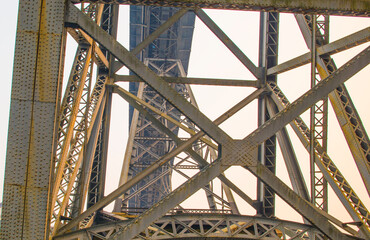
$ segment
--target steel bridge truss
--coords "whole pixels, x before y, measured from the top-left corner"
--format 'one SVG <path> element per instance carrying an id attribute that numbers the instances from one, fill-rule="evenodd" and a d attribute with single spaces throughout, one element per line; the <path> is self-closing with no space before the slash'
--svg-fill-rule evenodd
<path id="1" fill-rule="evenodd" d="M 161 239 L 184 238 L 273 239 L 370 239 L 370 214 L 364 204 L 327 153 L 327 96 L 330 101 L 368 193 L 370 184 L 370 141 L 344 83 L 370 63 L 370 46 L 338 69 L 330 55 L 370 41 L 370 27 L 331 43 L 328 39 L 328 15 L 311 15 L 316 14 L 336 14 L 369 17 L 369 4 L 365 1 L 349 1 L 348 6 L 341 1 L 283 1 L 162 1 L 89 1 L 76 5 L 79 1 L 46 0 L 32 3 L 20 0 L 14 71 L 2 218 L 1 239 Z M 178 41 L 183 38 L 173 27 L 190 14 L 198 17 L 254 76 L 256 80 L 204 79 L 186 78 L 189 51 L 184 58 L 168 55 L 181 47 Z M 259 62 L 257 66 L 244 54 L 200 7 L 261 11 Z M 130 133 L 118 188 L 108 195 L 104 194 L 112 98 L 113 93 L 119 95 L 131 105 Z M 192 84 L 249 87 L 257 89 L 213 122 L 200 111 L 190 88 Z M 118 22 L 118 4 L 154 5 L 151 17 L 159 20 L 144 34 L 138 34 L 139 39 L 129 51 L 116 41 Z M 310 52 L 278 65 L 279 12 L 293 12 Z M 278 74 L 311 62 L 312 88 L 291 104 L 279 87 L 277 81 Z M 258 99 L 258 128 L 242 140 L 234 140 L 218 126 L 255 99 Z M 257 177 L 257 199 L 253 199 L 223 174 L 230 166 L 240 166 Z M 310 155 L 311 163 L 311 192 L 307 187 L 286 128 L 289 124 Z M 65 42 L 67 32 L 77 41 L 78 47 L 65 91 L 61 92 Z M 327 213 L 327 189 L 329 185 L 353 220 L 351 227 Z M 302 224 L 275 219 L 275 195 L 279 196 L 302 216 L 306 224 Z M 187 209 L 180 206 L 183 201 L 200 189 L 205 191 L 209 209 Z M 292 186 L 288 186 L 276 176 L 276 146 L 281 148 Z M 255 209 L 259 217 L 240 215 L 234 193 Z M 178 188 L 172 189 L 171 182 L 172 171 L 187 179 Z M 299 116 L 311 107 L 311 122 L 308 126 Z M 174 7 L 164 20 L 159 18 L 161 8 L 157 6 Z M 124 65 L 133 73 L 127 77 L 115 73 Z M 115 201 L 114 213 L 103 212 L 102 208 Z M 130 82 L 132 88 L 128 91 L 118 85 L 120 81 Z M 220 193 L 215 190 L 216 177 L 222 185 Z M 186 133 L 187 137 L 178 137 L 179 131 Z"/>
<path id="2" fill-rule="evenodd" d="M 148 228 L 133 239 L 163 239 L 186 238 L 207 238 L 250 239 L 326 239 L 322 233 L 312 226 L 267 218 L 263 218 L 238 215 L 219 215 L 198 214 L 196 215 L 182 214 L 173 216 L 169 215 L 164 217 L 157 221 L 151 224 Z M 82 230 L 67 234 L 62 237 L 57 237 L 54 239 L 59 239 L 72 240 L 77 238 L 82 239 L 91 239 L 95 238 L 102 239 L 110 239 L 122 229 L 129 221 L 119 221 L 90 228 L 86 230 Z"/>

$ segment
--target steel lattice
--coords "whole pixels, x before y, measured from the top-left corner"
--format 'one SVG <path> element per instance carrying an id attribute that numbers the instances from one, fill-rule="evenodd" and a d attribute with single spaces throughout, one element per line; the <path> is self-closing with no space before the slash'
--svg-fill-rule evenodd
<path id="1" fill-rule="evenodd" d="M 319 14 L 337 14 L 355 16 L 369 16 L 369 5 L 364 1 L 309 1 L 238 1 L 211 0 L 147 1 L 112 0 L 86 1 L 44 0 L 37 3 L 20 0 L 20 6 L 7 161 L 1 239 L 190 239 L 210 238 L 247 239 L 364 239 L 370 238 L 370 215 L 366 206 L 329 156 L 327 147 L 328 107 L 328 96 L 364 184 L 369 193 L 370 159 L 369 138 L 344 83 L 370 63 L 370 47 L 366 48 L 338 69 L 331 55 L 370 41 L 370 27 L 333 42 L 329 42 L 329 16 Z M 187 77 L 195 16 L 202 21 L 257 80 L 201 79 Z M 261 11 L 260 20 L 259 58 L 257 66 L 201 8 L 231 9 Z M 112 100 L 114 94 L 127 101 L 130 106 L 129 114 L 130 130 L 118 188 L 109 194 L 105 193 Z M 200 110 L 190 84 L 253 87 L 257 89 L 213 121 Z M 293 12 L 308 48 L 309 52 L 279 65 L 278 58 L 280 12 Z M 291 104 L 278 84 L 278 74 L 311 62 L 311 88 Z M 242 139 L 233 139 L 220 125 L 255 100 L 258 101 L 258 128 Z M 312 159 L 311 196 L 307 188 L 303 174 L 286 126 L 289 124 Z M 119 4 L 131 4 L 130 52 L 117 41 Z M 237 183 L 230 180 L 225 173 L 234 167 L 252 174 L 256 179 L 256 199 L 251 198 Z M 62 94 L 62 74 L 67 32 L 77 41 L 78 46 L 68 81 Z M 354 221 L 347 223 L 334 217 L 328 210 L 328 189 L 329 185 Z M 301 215 L 305 224 L 285 221 L 275 217 L 277 195 Z M 277 146 L 281 149 L 292 187 L 278 178 Z M 207 208 L 187 207 L 182 203 L 199 190 L 204 194 Z M 256 216 L 241 215 L 240 199 L 254 209 Z M 311 124 L 307 125 L 300 116 L 311 107 Z M 123 77 L 116 72 L 124 66 L 132 72 Z M 184 180 L 176 188 L 171 185 L 175 175 Z M 113 213 L 105 212 L 104 207 L 115 202 Z M 120 85 L 121 80 L 129 82 L 129 91 Z"/>

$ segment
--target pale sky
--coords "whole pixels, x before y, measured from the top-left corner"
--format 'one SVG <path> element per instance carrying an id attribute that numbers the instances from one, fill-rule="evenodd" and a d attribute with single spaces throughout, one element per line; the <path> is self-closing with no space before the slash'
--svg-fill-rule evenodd
<path id="1" fill-rule="evenodd" d="M 195 29 L 189 68 L 189 77 L 225 78 L 251 80 L 253 76 L 244 67 L 197 18 Z M 8 1 L 6 10 L 0 16 L 0 20 L 3 24 L 3 33 L 0 42 L 2 56 L 0 65 L 3 76 L 3 82 L 0 92 L 0 192 L 3 188 L 4 165 L 6 152 L 6 140 L 8 124 L 13 59 L 17 16 L 17 1 Z M 251 60 L 257 65 L 258 54 L 259 12 L 207 10 L 207 12 Z M 119 176 L 126 143 L 128 126 L 128 105 L 116 95 L 113 100 L 113 109 L 108 169 L 109 176 L 106 194 L 116 188 Z M 355 165 L 332 110 L 329 112 L 329 154 L 366 206 L 370 209 L 370 200 L 362 183 Z M 193 90 L 201 110 L 211 119 L 215 119 L 254 90 L 250 88 L 195 86 Z M 294 18 L 292 14 L 281 14 L 280 21 L 280 29 L 279 62 L 283 62 L 308 51 Z M 368 133 L 370 129 L 370 113 L 369 109 L 370 97 L 369 91 L 370 87 L 370 67 L 368 66 L 354 77 L 347 81 L 346 85 Z M 257 103 L 253 102 L 221 126 L 229 135 L 236 139 L 244 138 L 257 127 Z M 288 99 L 292 102 L 310 87 L 310 66 L 306 65 L 293 71 L 282 74 L 278 77 L 278 82 Z M 347 17 L 338 17 L 332 16 L 330 27 L 330 42 L 369 26 L 370 19 Z M 255 197 L 255 179 L 247 172 L 234 167 L 225 174 L 254 199 Z M 121 7 L 118 39 L 124 46 L 128 47 L 128 16 L 127 7 Z M 292 141 L 306 179 L 308 180 L 308 154 L 296 137 L 291 133 Z M 329 212 L 343 221 L 351 221 L 331 191 L 329 202 Z M 367 46 L 369 42 L 353 49 L 333 56 L 338 67 L 343 64 Z M 282 218 L 300 221 L 300 217 L 278 200 L 277 216 Z M 65 72 L 65 78 L 68 76 L 76 45 L 73 39 L 69 38 L 67 44 L 67 52 Z M 279 150 L 277 175 L 287 182 L 289 181 Z M 236 196 L 237 202 L 242 213 L 247 214 L 253 214 L 253 210 Z M 174 174 L 174 185 L 178 184 L 180 178 Z M 309 126 L 308 114 L 302 116 Z M 203 197 L 205 193 L 201 192 L 196 194 Z M 183 205 L 194 205 L 189 201 Z"/>

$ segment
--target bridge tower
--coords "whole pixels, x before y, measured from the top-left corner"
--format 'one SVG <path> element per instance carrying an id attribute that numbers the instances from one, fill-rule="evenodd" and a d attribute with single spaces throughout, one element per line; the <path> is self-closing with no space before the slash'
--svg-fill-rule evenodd
<path id="1" fill-rule="evenodd" d="M 370 6 L 367 0 L 329 1 L 243 1 L 205 0 L 153 1 L 111 0 L 88 1 L 48 0 L 34 1 L 20 0 L 14 66 L 0 238 L 7 239 L 275 239 L 370 239 L 370 216 L 366 205 L 368 198 L 363 202 L 328 153 L 328 114 L 331 105 L 353 158 L 351 163 L 356 169 L 368 197 L 370 185 L 370 142 L 364 125 L 344 83 L 367 66 L 370 61 L 370 46 L 364 49 L 338 68 L 331 55 L 348 50 L 370 41 L 370 27 L 332 42 L 329 38 L 329 17 L 335 15 L 369 17 Z M 187 77 L 195 19 L 204 23 L 253 76 L 253 80 L 242 80 Z M 259 34 L 258 62 L 254 63 L 207 14 L 204 9 L 224 9 L 260 12 Z M 121 96 L 129 105 L 129 132 L 117 188 L 110 193 L 106 192 L 109 158 L 109 145 L 114 95 Z M 224 87 L 229 86 L 255 89 L 239 102 L 213 121 L 198 107 L 196 96 L 190 87 L 195 84 Z M 306 53 L 284 62 L 279 63 L 279 13 L 293 13 L 307 47 Z M 279 85 L 279 75 L 307 64 L 311 66 L 310 89 L 291 103 Z M 233 139 L 220 125 L 254 101 L 257 102 L 256 128 L 242 139 Z M 130 4 L 130 46 L 128 50 L 117 41 L 119 4 Z M 288 221 L 276 216 L 277 196 L 302 216 L 302 222 Z M 67 33 L 78 43 L 69 77 L 63 78 Z M 348 222 L 334 216 L 329 209 L 332 198 L 336 199 L 352 220 Z M 207 207 L 198 207 L 201 199 L 193 199 L 192 208 L 182 203 L 200 190 Z M 256 193 L 252 197 L 241 183 L 245 181 L 247 173 L 253 175 L 256 180 L 247 185 Z M 276 175 L 282 163 L 289 174 L 289 182 L 284 181 Z M 298 144 L 307 150 L 309 159 L 299 159 L 295 152 Z M 230 169 L 237 169 L 239 181 L 231 180 Z M 255 214 L 245 215 L 242 208 L 246 203 Z M 117 73 L 124 66 L 131 71 L 126 76 Z M 308 109 L 310 116 L 308 124 L 302 115 Z M 129 88 L 125 89 L 120 82 L 129 82 Z M 310 169 L 301 168 L 306 160 Z M 292 133 L 301 143 L 291 140 Z M 279 148 L 282 156 L 278 159 Z"/>

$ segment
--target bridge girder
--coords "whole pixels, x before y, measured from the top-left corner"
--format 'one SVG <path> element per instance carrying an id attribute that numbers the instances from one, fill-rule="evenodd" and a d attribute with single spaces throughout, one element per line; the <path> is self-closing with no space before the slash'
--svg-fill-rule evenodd
<path id="1" fill-rule="evenodd" d="M 287 149 L 285 154 L 293 166 L 289 169 L 297 174 L 297 163 L 284 127 L 290 123 L 296 126 L 297 134 L 306 148 L 308 132 L 299 115 L 369 64 L 370 58 L 370 46 L 339 69 L 324 76 L 322 81 L 291 104 L 272 82 L 265 83 L 271 72 L 275 73 L 307 63 L 307 54 L 299 58 L 295 64 L 287 64 L 256 67 L 199 7 L 212 8 L 312 13 L 324 13 L 357 16 L 369 16 L 369 3 L 365 1 L 348 1 L 348 6 L 337 1 L 270 1 L 236 1 L 231 4 L 222 0 L 205 1 L 90 1 L 103 3 L 140 4 L 185 7 L 184 13 L 190 6 L 199 17 L 255 76 L 258 80 L 246 81 L 241 86 L 259 88 L 254 92 L 213 122 L 166 83 L 193 83 L 240 86 L 235 80 L 207 79 L 202 83 L 201 79 L 166 77 L 158 76 L 135 57 L 136 49 L 130 52 L 95 22 L 93 17 L 79 10 L 72 3 L 65 6 L 62 0 L 45 0 L 43 4 L 33 6 L 33 18 L 30 25 L 19 23 L 18 46 L 16 52 L 18 60 L 15 64 L 15 71 L 20 68 L 23 75 L 15 75 L 12 98 L 11 119 L 22 118 L 26 124 L 22 132 L 13 130 L 21 125 L 18 121 L 11 122 L 4 197 L 4 215 L 0 238 L 7 239 L 14 234 L 24 239 L 41 238 L 48 239 L 50 232 L 57 239 L 89 238 L 101 234 L 101 239 L 134 239 L 139 233 L 152 237 L 166 234 L 170 237 L 192 237 L 195 232 L 203 237 L 225 237 L 233 234 L 230 224 L 235 225 L 239 235 L 234 237 L 254 238 L 266 236 L 279 238 L 285 234 L 290 237 L 311 237 L 339 239 L 366 238 L 370 236 L 370 217 L 367 209 L 329 157 L 319 144 L 315 159 L 327 180 L 359 228 L 360 234 L 308 202 L 302 178 L 296 182 L 292 179 L 293 190 L 289 187 L 262 163 L 257 161 L 258 146 L 275 134 Z M 82 208 L 87 187 L 89 180 L 80 174 L 89 174 L 92 170 L 92 158 L 98 145 L 104 146 L 107 142 L 98 143 L 103 128 L 109 126 L 110 97 L 115 93 L 125 97 L 148 117 L 156 128 L 165 133 L 178 146 L 163 156 L 158 156 L 158 160 L 111 193 L 105 196 L 100 189 L 89 209 Z M 172 210 L 188 197 L 203 187 L 210 197 L 220 199 L 230 206 L 232 202 L 232 197 L 225 200 L 214 194 L 207 184 L 217 177 L 223 182 L 225 189 L 231 189 L 256 209 L 257 201 L 253 200 L 222 174 L 231 166 L 243 166 L 305 218 L 311 225 L 303 225 L 276 220 L 241 216 L 228 217 L 208 216 L 193 212 L 194 216 L 175 215 L 177 222 L 163 216 L 179 209 Z M 132 220 L 93 227 L 89 227 L 101 212 L 100 210 L 127 192 L 130 188 L 181 152 L 186 152 L 198 163 L 194 165 L 199 172 L 192 177 L 185 176 L 189 179 L 147 210 Z M 80 41 L 79 47 L 88 52 L 85 62 L 82 68 L 81 74 L 72 73 L 81 78 L 80 86 L 69 87 L 67 91 L 74 90 L 65 98 L 73 103 L 71 108 L 64 108 L 60 103 L 61 69 L 66 29 Z M 267 93 L 264 111 L 269 112 L 269 120 L 262 122 L 260 127 L 242 140 L 232 139 L 219 125 L 257 97 L 264 97 Z M 199 128 L 195 131 L 177 122 L 161 111 L 125 92 L 114 81 L 145 82 L 171 105 L 175 107 L 190 121 Z M 324 56 L 369 41 L 369 27 L 360 32 L 331 44 L 324 45 L 316 50 Z M 81 145 L 78 155 L 73 155 L 73 161 L 67 158 L 59 166 L 63 169 L 54 171 L 54 161 L 56 153 L 66 154 L 58 150 L 56 138 L 62 136 L 68 146 Z M 209 162 L 190 147 L 199 139 L 211 148 L 219 148 L 218 157 Z M 150 116 L 152 112 L 172 121 L 190 133 L 190 139 L 177 138 L 168 126 Z M 32 54 L 35 67 L 24 70 L 22 66 L 23 49 L 35 50 Z M 96 86 L 90 91 L 91 68 L 90 61 L 101 67 Z M 113 74 L 124 64 L 137 76 L 119 76 Z M 21 37 L 31 32 L 37 40 L 37 47 Z M 21 78 L 34 88 L 19 91 L 18 87 Z M 105 164 L 106 146 L 101 148 L 99 161 Z M 196 223 L 216 231 L 197 230 L 192 227 Z M 20 13 L 27 13 L 27 2 L 21 0 Z M 67 122 L 74 126 L 69 132 L 60 130 Z M 31 113 L 22 111 L 24 102 L 30 104 Z M 61 105 L 63 114 L 67 116 L 60 123 L 58 112 Z M 16 139 L 28 139 L 24 146 L 16 145 Z M 188 230 L 177 236 L 176 230 L 180 225 Z M 80 182 L 85 183 L 83 193 L 77 195 Z M 341 233 L 332 223 L 346 230 L 351 236 Z M 20 148 L 24 153 L 21 158 L 13 157 Z M 59 10 L 57 18 L 51 19 L 51 11 Z M 72 138 L 72 131 L 76 131 L 82 138 Z M 33 156 L 36 151 L 43 153 L 40 159 Z M 367 136 L 362 126 L 361 136 L 366 140 Z M 74 228 L 84 228 L 84 230 L 68 233 Z M 109 220 L 116 221 L 119 215 L 112 215 Z M 361 169 L 362 176 L 369 176 L 365 169 Z M 22 179 L 16 179 L 17 174 L 27 176 Z M 46 84 L 44 76 L 50 77 L 51 81 Z M 366 159 L 360 163 L 368 167 Z M 40 25 L 38 29 L 33 29 L 35 23 Z M 49 65 L 55 72 L 50 75 Z M 166 225 L 171 225 L 172 230 L 167 230 Z M 54 217 L 57 223 L 49 220 Z M 260 226 L 265 230 L 259 233 Z M 105 229 L 100 233 L 99 226 Z M 27 92 L 25 97 L 20 92 Z M 53 57 L 52 52 L 59 53 Z M 42 65 L 48 60 L 50 64 Z M 73 210 L 76 206 L 82 209 Z M 120 63 L 114 62 L 115 57 Z"/>
<path id="2" fill-rule="evenodd" d="M 260 11 L 270 11 L 285 12 L 307 14 L 327 14 L 334 15 L 357 16 L 370 16 L 370 3 L 365 0 L 350 0 L 346 1 L 338 0 L 326 0 L 328 1 L 314 0 L 309 1 L 299 0 L 234 0 L 230 1 L 224 0 L 151 0 L 92 0 L 88 1 L 78 0 L 72 0 L 76 3 L 81 2 L 91 2 L 111 4 L 149 5 L 169 7 L 194 8 L 224 9 L 237 10 Z"/>

